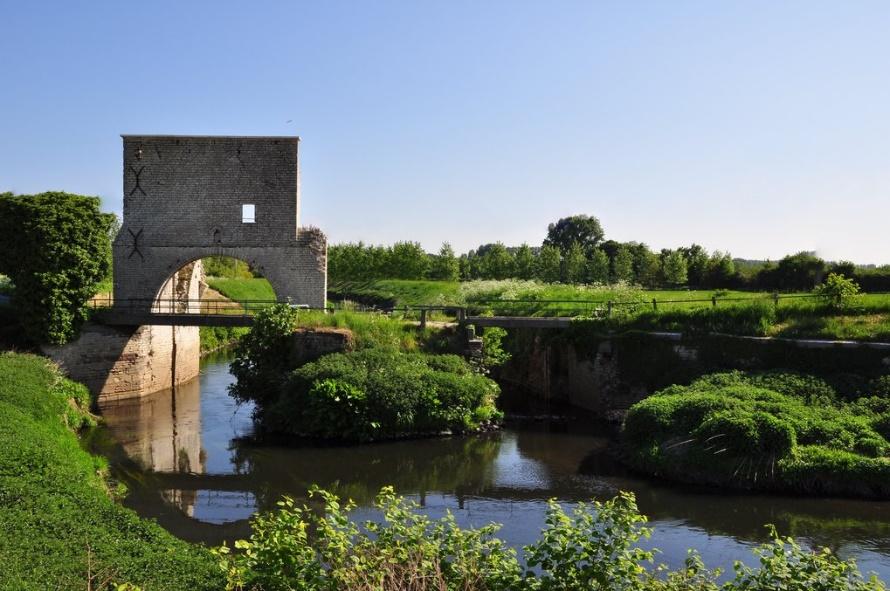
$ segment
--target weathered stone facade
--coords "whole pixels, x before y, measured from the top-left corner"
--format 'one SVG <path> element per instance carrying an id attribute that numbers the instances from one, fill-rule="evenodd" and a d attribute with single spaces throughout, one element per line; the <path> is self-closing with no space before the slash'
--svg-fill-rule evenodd
<path id="1" fill-rule="evenodd" d="M 149 309 L 166 281 L 182 267 L 205 256 L 229 256 L 245 261 L 269 280 L 279 299 L 315 307 L 324 307 L 326 294 L 326 238 L 318 229 L 299 229 L 299 200 L 298 137 L 134 136 L 123 136 L 124 192 L 123 226 L 114 243 L 114 295 L 116 304 Z M 245 210 L 253 214 L 252 222 L 243 220 Z"/>
<path id="2" fill-rule="evenodd" d="M 43 346 L 44 353 L 57 362 L 72 379 L 83 383 L 103 401 L 140 396 L 186 382 L 199 374 L 200 345 L 199 328 L 194 326 L 110 326 L 89 322 L 84 326 L 78 339 L 63 346 Z M 184 302 L 199 299 L 203 276 L 202 264 L 198 261 L 179 270 L 162 287 L 159 297 L 164 300 L 176 299 Z"/>

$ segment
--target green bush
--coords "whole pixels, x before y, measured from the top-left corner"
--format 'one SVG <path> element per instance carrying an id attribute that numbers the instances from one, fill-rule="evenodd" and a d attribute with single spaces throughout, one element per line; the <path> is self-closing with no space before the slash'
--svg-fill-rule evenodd
<path id="1" fill-rule="evenodd" d="M 237 379 L 229 391 L 239 401 L 251 400 L 257 403 L 256 415 L 264 428 L 272 432 L 301 436 L 367 440 L 447 430 L 465 431 L 479 428 L 483 422 L 501 418 L 494 404 L 500 390 L 496 383 L 477 372 L 463 359 L 454 355 L 425 353 L 413 350 L 417 341 L 404 339 L 405 323 L 373 315 L 355 316 L 356 338 L 358 350 L 326 355 L 295 370 L 291 336 L 298 327 L 317 321 L 324 322 L 326 317 L 296 310 L 284 305 L 275 305 L 258 314 L 251 331 L 239 341 L 231 370 Z M 327 317 L 351 320 L 354 315 L 336 313 Z"/>
<path id="2" fill-rule="evenodd" d="M 499 389 L 494 382 L 478 374 L 461 358 L 451 355 L 434 355 L 370 348 L 359 351 L 327 355 L 292 372 L 277 398 L 262 408 L 258 415 L 265 427 L 277 432 L 316 437 L 367 440 L 417 433 L 474 429 L 480 426 L 480 417 L 493 417 L 498 415 L 494 405 Z"/>
<path id="3" fill-rule="evenodd" d="M 652 564 L 658 549 L 644 550 L 637 544 L 651 534 L 632 494 L 626 492 L 604 502 L 580 503 L 569 513 L 551 499 L 539 540 L 523 548 L 521 557 L 496 536 L 499 526 L 493 523 L 476 529 L 460 529 L 451 513 L 435 521 L 424 515 L 417 504 L 403 499 L 387 486 L 377 497 L 376 506 L 383 520 L 358 525 L 350 515 L 356 504 L 314 487 L 308 494 L 322 505 L 320 512 L 285 497 L 276 511 L 254 516 L 251 538 L 215 549 L 221 571 L 226 574 L 228 591 L 262 589 L 266 591 L 333 591 L 352 590 L 397 591 L 576 591 L 880 591 L 886 589 L 878 579 L 864 580 L 853 561 L 840 560 L 828 550 L 805 551 L 790 538 L 781 538 L 770 525 L 771 541 L 753 549 L 759 569 L 736 563 L 733 578 L 718 586 L 721 571 L 708 569 L 697 554 L 690 552 L 683 567 L 674 571 Z"/>
<path id="4" fill-rule="evenodd" d="M 111 248 L 109 233 L 114 214 L 102 214 L 99 209 L 99 199 L 59 192 L 31 195 L 0 194 L 0 273 L 8 275 L 14 284 L 13 303 L 20 315 L 20 320 L 30 338 L 37 342 L 62 344 L 75 337 L 81 325 L 87 318 L 86 302 L 96 293 L 99 285 L 109 274 L 111 266 Z"/>
<path id="5" fill-rule="evenodd" d="M 785 489 L 867 496 L 884 496 L 883 488 L 857 486 L 856 478 L 869 472 L 873 481 L 885 473 L 890 449 L 890 401 L 876 397 L 845 403 L 834 400 L 831 388 L 820 380 L 802 374 L 727 372 L 705 376 L 686 386 L 671 386 L 634 405 L 626 416 L 622 435 L 629 449 L 628 460 L 642 469 L 680 479 L 735 486 Z M 827 458 L 831 458 L 835 473 L 825 469 L 829 464 Z M 818 459 L 808 472 L 805 462 Z M 822 450 L 828 455 L 820 456 L 811 450 Z"/>

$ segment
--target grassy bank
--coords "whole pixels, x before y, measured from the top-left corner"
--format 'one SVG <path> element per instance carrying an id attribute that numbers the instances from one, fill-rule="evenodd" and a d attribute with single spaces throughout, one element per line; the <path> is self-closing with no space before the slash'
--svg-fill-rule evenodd
<path id="1" fill-rule="evenodd" d="M 733 372 L 707 375 L 686 386 L 671 386 L 632 406 L 626 418 L 623 433 L 629 463 L 645 472 L 677 480 L 735 488 L 776 490 L 819 495 L 836 495 L 885 499 L 890 497 L 890 377 L 872 379 L 859 391 L 844 399 L 829 382 L 807 375 L 775 372 L 759 373 Z"/>
<path id="2" fill-rule="evenodd" d="M 41 357 L 3 352 L 0 356 L 0 532 L 0 588 L 18 591 L 56 589 L 66 590 L 101 589 L 107 583 L 131 582 L 152 590 L 218 590 L 224 586 L 219 573 L 207 550 L 179 541 L 154 523 L 140 519 L 136 514 L 114 502 L 104 479 L 105 461 L 82 450 L 75 431 L 91 420 L 85 410 L 89 400 L 85 388 L 62 378 L 56 369 Z"/>

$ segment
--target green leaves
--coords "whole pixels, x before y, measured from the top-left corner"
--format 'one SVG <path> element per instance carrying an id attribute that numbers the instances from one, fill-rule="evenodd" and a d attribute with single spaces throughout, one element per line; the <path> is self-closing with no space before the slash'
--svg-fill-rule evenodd
<path id="1" fill-rule="evenodd" d="M 812 551 L 802 549 L 792 538 L 781 538 L 771 527 L 771 541 L 753 549 L 760 568 L 735 564 L 734 578 L 718 586 L 719 570 L 709 570 L 692 550 L 681 568 L 672 571 L 663 565 L 651 568 L 657 550 L 644 550 L 637 545 L 652 534 L 631 493 L 624 493 L 604 502 L 580 503 L 568 514 L 555 500 L 551 500 L 539 540 L 523 549 L 524 568 L 515 552 L 496 536 L 500 526 L 491 524 L 478 528 L 460 528 L 451 512 L 436 520 L 424 515 L 416 502 L 403 499 L 390 487 L 381 488 L 374 505 L 381 518 L 359 524 L 350 515 L 356 504 L 313 486 L 308 497 L 322 506 L 318 508 L 298 507 L 293 499 L 284 497 L 277 511 L 254 517 L 251 539 L 236 541 L 234 550 L 225 545 L 214 552 L 228 580 L 228 591 L 246 591 L 250 589 L 320 591 L 350 590 L 485 591 L 883 591 L 880 581 L 864 579 L 853 561 L 841 561 L 827 549 Z"/>
<path id="2" fill-rule="evenodd" d="M 99 199 L 59 192 L 51 192 L 37 195 L 0 195 L 0 274 L 8 275 L 15 285 L 13 302 L 21 315 L 21 321 L 29 337 L 35 341 L 62 344 L 75 337 L 80 326 L 87 318 L 86 302 L 95 294 L 98 284 L 109 275 L 111 268 L 111 248 L 109 232 L 114 217 L 99 211 Z"/>

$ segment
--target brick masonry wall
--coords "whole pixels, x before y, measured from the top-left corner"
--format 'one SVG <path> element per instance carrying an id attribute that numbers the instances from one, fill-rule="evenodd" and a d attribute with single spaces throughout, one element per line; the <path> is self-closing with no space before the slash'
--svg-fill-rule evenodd
<path id="1" fill-rule="evenodd" d="M 252 264 L 270 281 L 279 299 L 316 307 L 324 307 L 326 294 L 326 238 L 318 229 L 299 229 L 299 196 L 298 137 L 265 138 L 158 136 L 123 136 L 123 177 L 124 211 L 123 226 L 114 244 L 115 301 L 143 300 L 147 308 L 170 276 L 186 264 L 206 256 L 231 256 Z M 255 205 L 255 223 L 242 223 L 242 207 L 245 203 Z"/>

